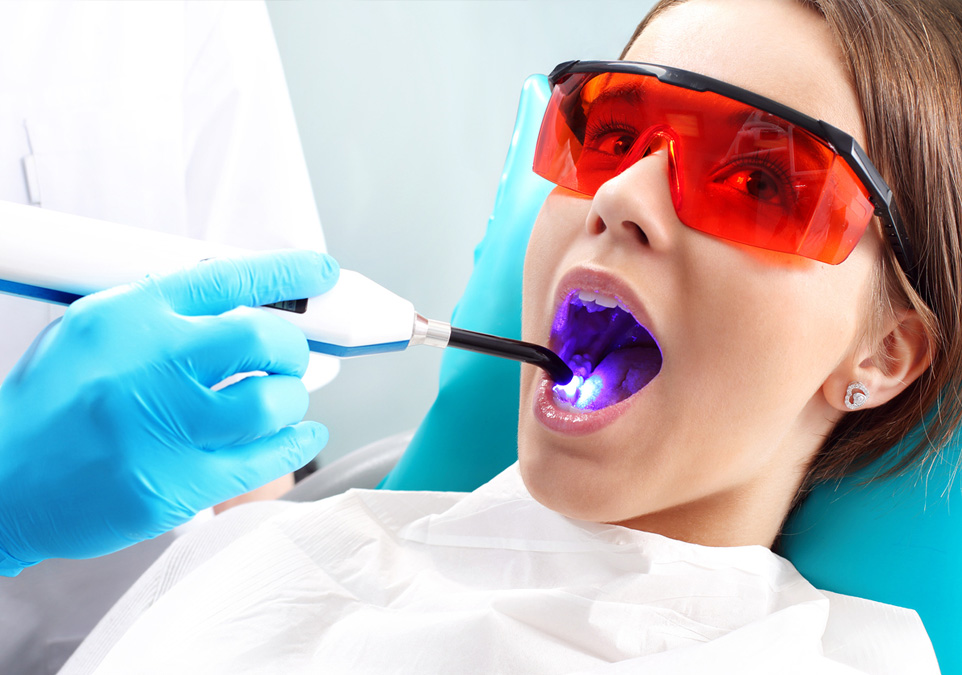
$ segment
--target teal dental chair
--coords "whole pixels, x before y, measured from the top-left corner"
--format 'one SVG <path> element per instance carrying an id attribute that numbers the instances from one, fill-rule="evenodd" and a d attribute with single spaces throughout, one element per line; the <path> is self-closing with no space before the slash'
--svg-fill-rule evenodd
<path id="1" fill-rule="evenodd" d="M 946 491 L 952 469 L 959 460 L 957 443 L 923 484 L 912 477 L 879 481 L 865 488 L 859 484 L 877 468 L 815 490 L 789 522 L 782 537 L 780 553 L 792 561 L 802 574 L 819 588 L 916 609 L 928 630 L 944 673 L 962 673 L 962 584 L 954 583 L 954 573 L 962 567 L 962 519 L 951 517 Z M 379 487 L 391 489 L 469 491 L 487 481 L 516 460 L 516 431 L 519 367 L 511 362 L 448 349 L 443 356 L 438 397 L 398 461 Z M 474 271 L 451 322 L 462 328 L 518 338 L 520 334 L 521 282 L 523 261 L 530 230 L 541 205 L 552 186 L 531 172 L 533 148 L 550 91 L 544 76 L 532 76 L 524 85 L 516 124 L 494 208 L 485 237 L 475 252 Z M 358 457 L 354 463 L 383 476 L 407 441 L 406 436 Z"/>

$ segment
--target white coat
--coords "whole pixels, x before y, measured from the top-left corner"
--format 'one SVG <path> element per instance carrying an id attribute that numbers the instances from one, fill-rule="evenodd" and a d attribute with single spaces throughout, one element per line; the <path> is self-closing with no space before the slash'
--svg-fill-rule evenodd
<path id="1" fill-rule="evenodd" d="M 294 247 L 324 250 L 324 241 L 278 53 L 265 7 L 262 3 L 180 2 L 0 2 L 0 199 L 255 249 Z M 41 303 L 0 295 L 0 378 L 4 377 L 38 332 L 62 311 Z M 324 373 L 311 373 L 314 387 L 331 378 L 337 363 L 325 359 Z"/>

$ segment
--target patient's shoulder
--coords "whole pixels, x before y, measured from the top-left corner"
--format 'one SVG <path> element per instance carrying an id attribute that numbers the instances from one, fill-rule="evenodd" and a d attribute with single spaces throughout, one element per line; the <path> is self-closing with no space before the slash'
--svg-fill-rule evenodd
<path id="1" fill-rule="evenodd" d="M 918 614 L 913 610 L 846 595 L 822 591 L 831 603 L 828 621 L 823 638 L 823 647 L 825 656 L 841 663 L 857 666 L 866 672 L 885 674 L 938 674 L 940 670 L 929 638 Z"/>

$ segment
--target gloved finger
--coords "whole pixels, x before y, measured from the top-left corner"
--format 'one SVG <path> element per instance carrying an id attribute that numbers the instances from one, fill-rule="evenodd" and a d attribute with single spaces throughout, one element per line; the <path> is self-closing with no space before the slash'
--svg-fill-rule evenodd
<path id="1" fill-rule="evenodd" d="M 186 315 L 216 315 L 242 305 L 257 306 L 288 300 L 313 297 L 329 290 L 337 281 L 339 270 L 337 262 L 329 256 L 314 251 L 300 250 L 286 250 L 240 257 L 218 258 L 205 261 L 187 270 L 152 279 L 153 284 L 175 312 Z"/>
<path id="2" fill-rule="evenodd" d="M 218 487 L 210 496 L 210 506 L 245 493 L 302 467 L 312 460 L 326 445 L 328 438 L 328 429 L 318 422 L 305 421 L 295 425 L 282 428 L 276 433 L 245 444 L 223 448 L 207 453 L 204 470 L 209 475 L 216 476 L 220 479 Z"/>
<path id="3" fill-rule="evenodd" d="M 196 376 L 201 383 L 210 387 L 237 373 L 263 371 L 272 374 L 289 375 L 300 378 L 306 371 L 309 360 L 308 342 L 301 330 L 282 318 L 259 309 L 240 307 L 219 316 L 195 318 L 189 321 L 197 327 L 197 337 L 190 341 L 185 357 L 190 358 Z"/>
<path id="4" fill-rule="evenodd" d="M 299 378 L 281 375 L 251 376 L 211 394 L 204 408 L 185 415 L 187 432 L 189 436 L 198 446 L 219 451 L 227 446 L 248 443 L 256 439 L 274 434 L 284 427 L 300 422 L 307 411 L 309 403 L 309 394 Z"/>

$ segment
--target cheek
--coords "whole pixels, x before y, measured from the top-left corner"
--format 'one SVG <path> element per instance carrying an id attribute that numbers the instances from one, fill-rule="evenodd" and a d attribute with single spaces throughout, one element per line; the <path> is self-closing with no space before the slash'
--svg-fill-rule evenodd
<path id="1" fill-rule="evenodd" d="M 859 332 L 859 293 L 849 294 L 846 270 L 814 266 L 810 270 L 787 267 L 757 267 L 742 256 L 739 275 L 728 269 L 701 270 L 696 277 L 689 277 L 691 292 L 684 294 L 693 303 L 685 333 L 691 336 L 690 352 L 684 366 L 692 369 L 709 364 L 716 374 L 709 379 L 712 395 L 721 396 L 725 391 L 742 399 L 746 419 L 767 409 L 777 416 L 786 415 L 794 417 L 808 402 L 829 375 L 855 346 Z"/>
<path id="2" fill-rule="evenodd" d="M 547 338 L 546 330 L 550 325 L 550 318 L 545 318 L 551 310 L 552 292 L 558 280 L 560 265 L 579 229 L 578 221 L 584 222 L 590 204 L 587 200 L 568 197 L 556 194 L 560 189 L 556 189 L 546 200 L 532 230 L 526 253 L 523 278 L 522 313 L 522 338 L 536 341 Z"/>

